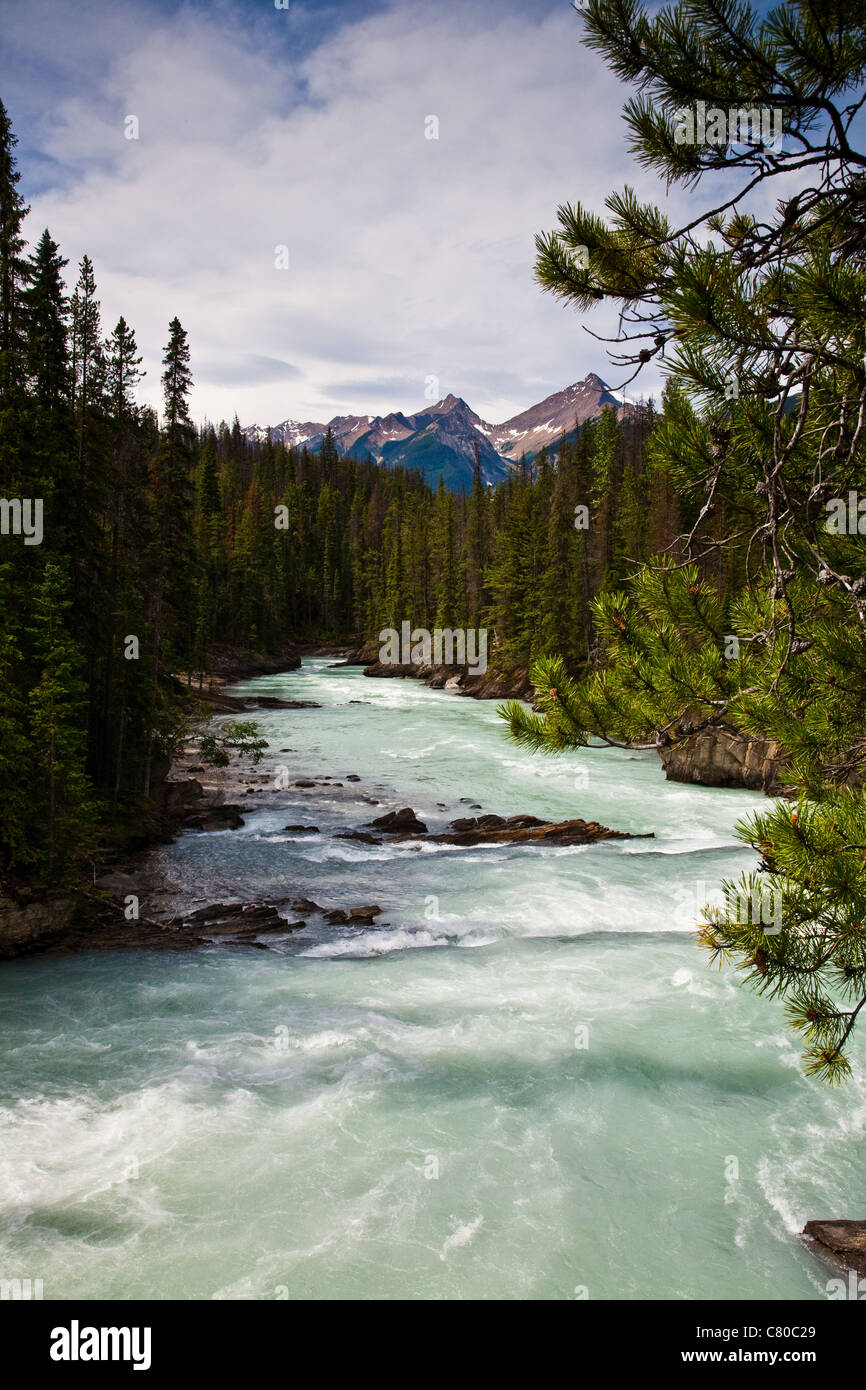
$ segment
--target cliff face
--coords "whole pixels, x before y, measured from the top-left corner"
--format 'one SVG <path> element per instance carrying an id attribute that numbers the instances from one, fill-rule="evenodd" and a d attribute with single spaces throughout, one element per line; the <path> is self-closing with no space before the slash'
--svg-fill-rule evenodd
<path id="1" fill-rule="evenodd" d="M 725 724 L 703 730 L 659 751 L 666 778 L 673 781 L 716 787 L 742 787 L 779 796 L 784 790 L 784 764 L 775 741 L 747 736 Z"/>
<path id="2" fill-rule="evenodd" d="M 26 889 L 18 894 L 5 890 L 0 895 L 0 958 L 11 958 L 37 950 L 64 933 L 70 926 L 76 911 L 76 900 L 71 894 L 32 900 Z"/>
<path id="3" fill-rule="evenodd" d="M 248 679 L 259 675 L 276 674 L 299 668 L 301 664 L 301 657 L 297 648 L 292 644 L 284 644 L 276 656 L 269 656 L 243 648 L 217 644 L 213 644 L 208 650 L 208 673 L 228 681 Z"/>

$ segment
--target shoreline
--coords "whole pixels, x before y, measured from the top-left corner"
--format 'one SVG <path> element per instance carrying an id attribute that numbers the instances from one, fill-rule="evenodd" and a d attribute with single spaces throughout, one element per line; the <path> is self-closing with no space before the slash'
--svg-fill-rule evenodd
<path id="1" fill-rule="evenodd" d="M 0 894 L 0 961 L 31 955 L 62 955 L 121 949 L 190 949 L 208 943 L 210 927 L 194 927 L 204 910 L 223 923 L 218 935 L 233 939 L 241 911 L 270 913 L 262 918 L 261 933 L 287 932 L 306 925 L 283 917 L 276 909 L 291 903 L 292 910 L 314 912 L 333 922 L 370 922 L 382 909 L 368 905 L 319 906 L 308 899 L 306 886 L 298 884 L 281 898 L 208 905 L 198 893 L 181 912 L 162 911 L 152 900 L 172 893 L 153 864 L 154 851 L 187 830 L 202 833 L 235 830 L 244 824 L 244 815 L 262 808 L 250 800 L 268 791 L 285 792 L 287 787 L 234 751 L 226 767 L 203 763 L 198 745 L 189 741 L 171 762 L 151 792 L 153 833 L 133 844 L 104 846 L 101 863 L 94 863 L 92 883 L 66 893 L 36 897 L 25 890 Z M 612 838 L 634 838 L 628 833 L 578 819 L 555 823 L 532 816 L 465 815 L 462 807 L 455 807 L 449 831 L 431 834 L 408 806 L 393 810 L 333 833 L 372 844 L 398 839 L 427 840 L 474 847 L 504 843 L 591 843 Z M 182 685 L 206 712 L 192 727 L 201 730 L 214 718 L 229 714 L 254 715 L 257 709 L 319 709 L 319 702 L 227 693 L 226 687 L 263 674 L 281 674 L 269 660 L 265 672 L 259 659 L 244 663 L 232 655 L 230 676 L 224 668 L 201 675 L 201 683 Z M 286 670 L 298 670 L 302 655 L 341 657 L 333 665 L 353 665 L 351 648 L 321 646 L 297 650 L 297 658 Z M 292 786 L 339 785 L 300 778 Z M 245 944 L 260 946 L 251 927 Z M 316 802 L 309 802 L 310 814 L 316 818 Z"/>
<path id="2" fill-rule="evenodd" d="M 744 734 L 730 725 L 721 723 L 657 749 L 666 780 L 687 785 L 760 791 L 770 797 L 785 796 L 789 790 L 782 779 L 785 768 L 779 756 L 778 745 L 772 741 Z M 446 689 L 476 699 L 520 699 L 532 704 L 535 692 L 527 669 L 519 668 L 508 675 L 471 675 L 466 668 L 439 666 L 391 665 L 379 661 L 379 649 L 375 643 L 367 643 L 351 653 L 344 665 L 364 665 L 364 675 L 369 677 L 416 679 L 435 689 Z"/>

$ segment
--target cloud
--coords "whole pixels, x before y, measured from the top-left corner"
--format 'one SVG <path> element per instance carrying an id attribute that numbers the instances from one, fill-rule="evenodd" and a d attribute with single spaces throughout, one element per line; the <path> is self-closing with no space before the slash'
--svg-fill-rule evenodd
<path id="1" fill-rule="evenodd" d="M 298 368 L 289 363 L 278 359 L 256 355 L 249 355 L 242 358 L 227 358 L 200 362 L 198 369 L 199 381 L 220 386 L 239 386 L 257 382 L 280 382 L 300 378 L 302 374 Z"/>
<path id="2" fill-rule="evenodd" d="M 617 385 L 600 344 L 583 332 L 577 316 L 540 292 L 532 276 L 535 232 L 554 226 L 558 203 L 579 200 L 601 210 L 608 191 L 628 180 L 647 196 L 657 195 L 655 180 L 629 162 L 619 110 L 626 94 L 600 61 L 579 44 L 580 21 L 566 5 L 462 4 L 328 7 L 318 28 L 312 7 L 283 11 L 225 3 L 203 8 L 157 5 L 52 7 L 50 32 L 42 21 L 43 7 L 5 0 L 10 50 L 21 62 L 9 105 L 16 123 L 15 93 L 27 114 L 22 148 L 23 190 L 32 203 L 30 240 L 47 224 L 73 263 L 86 251 L 94 261 L 106 329 L 123 313 L 135 327 L 148 371 L 141 396 L 158 405 L 161 350 L 175 313 L 190 333 L 196 416 L 277 422 L 287 417 L 324 419 L 337 412 L 417 408 L 430 374 L 488 419 L 502 419 L 593 370 Z M 39 118 L 31 86 L 49 73 L 58 95 Z M 598 333 L 615 329 L 613 310 L 603 304 L 591 323 Z M 139 139 L 125 139 L 124 120 L 138 117 Z M 431 115 L 438 120 L 438 139 L 428 139 Z M 29 186 L 30 154 L 38 184 Z"/>

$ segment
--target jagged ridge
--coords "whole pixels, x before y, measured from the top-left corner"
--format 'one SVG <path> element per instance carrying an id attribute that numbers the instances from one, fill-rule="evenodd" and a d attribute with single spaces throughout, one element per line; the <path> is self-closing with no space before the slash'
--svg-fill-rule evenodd
<path id="1" fill-rule="evenodd" d="M 275 427 L 249 426 L 242 432 L 249 439 L 261 442 L 267 439 L 290 446 L 305 444 L 309 450 L 319 450 L 329 427 L 339 453 L 372 459 L 388 467 L 401 466 L 420 470 L 434 487 L 442 476 L 447 486 L 459 491 L 470 486 L 477 446 L 484 482 L 489 485 L 505 479 L 523 454 L 530 462 L 544 446 L 550 449 L 560 438 L 600 415 L 607 405 L 619 411 L 634 408 L 612 392 L 595 373 L 585 378 L 496 426 L 482 420 L 463 399 L 452 394 L 408 417 L 400 411 L 381 416 L 337 416 L 326 424 L 287 419 Z"/>

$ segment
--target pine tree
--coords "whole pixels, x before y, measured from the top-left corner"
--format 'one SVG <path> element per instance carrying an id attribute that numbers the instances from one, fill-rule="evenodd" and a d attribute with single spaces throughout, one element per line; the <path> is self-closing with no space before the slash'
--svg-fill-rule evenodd
<path id="1" fill-rule="evenodd" d="M 67 338 L 68 307 L 61 272 L 69 262 L 60 255 L 59 249 L 46 228 L 29 263 L 28 274 L 29 284 L 25 296 L 27 316 L 27 353 L 28 377 L 31 388 L 42 409 L 55 414 L 68 408 L 71 390 L 70 368 Z"/>
<path id="2" fill-rule="evenodd" d="M 113 418 L 118 423 L 128 421 L 137 415 L 133 391 L 145 374 L 141 370 L 142 357 L 138 352 L 135 334 L 122 315 L 104 346 L 106 361 L 106 391 Z"/>
<path id="3" fill-rule="evenodd" d="M 88 451 L 91 416 L 104 383 L 104 361 L 100 336 L 100 305 L 96 298 L 96 286 L 92 262 L 86 254 L 80 262 L 79 277 L 72 299 L 73 379 L 77 437 L 77 453 L 79 485 L 84 493 L 88 483 Z"/>
<path id="4" fill-rule="evenodd" d="M 9 491 L 14 477 L 19 436 L 16 419 L 21 406 L 27 371 L 25 292 L 29 277 L 28 265 L 22 254 L 25 244 L 21 228 L 29 210 L 17 190 L 20 177 L 14 154 L 17 142 L 5 107 L 0 100 L 0 489 Z"/>
<path id="5" fill-rule="evenodd" d="M 155 596 L 158 612 L 155 622 L 159 642 L 167 634 L 174 659 L 185 661 L 190 657 L 193 643 L 191 606 L 187 600 L 187 586 L 192 581 L 195 562 L 192 548 L 194 495 L 192 471 L 195 434 L 189 412 L 188 397 L 192 387 L 189 344 L 186 333 L 176 316 L 169 325 L 169 338 L 163 358 L 163 431 L 155 481 L 156 515 L 161 576 Z"/>
<path id="6" fill-rule="evenodd" d="M 12 629 L 11 614 L 4 605 L 0 618 L 0 868 L 4 874 L 13 869 L 21 870 L 37 861 L 36 835 L 41 809 L 34 805 L 32 781 L 34 752 L 30 736 L 26 704 L 19 688 L 23 658 L 19 641 Z M 8 564 L 0 567 L 0 589 L 7 593 L 9 581 Z"/>
<path id="7" fill-rule="evenodd" d="M 863 77 L 863 8 L 847 2 L 822 7 L 796 0 L 760 15 L 746 5 L 691 3 L 649 14 L 633 0 L 590 0 L 583 14 L 588 44 L 640 92 L 624 109 L 639 160 L 669 182 L 692 184 L 717 171 L 731 176 L 712 209 L 680 229 L 628 188 L 607 198 L 608 222 L 579 205 L 560 208 L 558 230 L 538 238 L 537 274 L 543 287 L 584 310 L 609 297 L 621 306 L 619 360 L 639 369 L 675 343 L 668 365 L 674 387 L 653 438 L 675 487 L 688 529 L 679 544 L 688 566 L 661 565 L 595 601 L 594 611 L 603 647 L 602 670 L 576 681 L 559 657 L 537 662 L 533 675 L 540 702 L 535 715 L 514 704 L 502 710 L 516 739 L 547 752 L 595 739 L 657 747 L 719 721 L 778 740 L 800 794 L 796 811 L 785 805 L 743 824 L 742 837 L 761 855 L 759 872 L 741 890 L 780 905 L 772 933 L 736 908 L 708 917 L 701 938 L 715 958 L 736 960 L 756 989 L 785 998 L 791 1023 L 806 1040 L 807 1069 L 833 1082 L 847 1075 L 849 1037 L 866 999 L 866 938 L 862 848 L 866 840 L 866 732 L 861 694 L 866 685 L 866 546 L 849 498 L 864 475 L 866 243 L 866 156 L 855 148 L 853 123 L 863 99 L 842 107 L 839 94 L 858 93 Z M 782 139 L 708 139 L 698 120 L 698 101 L 728 121 L 732 95 L 748 93 L 747 106 L 782 114 Z M 780 178 L 785 182 L 776 210 L 757 219 L 739 206 L 746 190 Z M 743 591 L 726 608 L 717 589 L 740 573 Z"/>
<path id="8" fill-rule="evenodd" d="M 81 858 L 93 848 L 94 811 L 85 772 L 85 739 L 81 722 L 86 699 L 86 688 L 81 676 L 82 657 L 68 631 L 66 615 L 72 603 L 68 581 L 60 566 L 49 561 L 33 605 L 34 656 L 40 676 L 29 697 L 31 729 L 37 769 L 42 781 L 45 810 L 44 824 L 40 827 L 45 859 L 45 879 L 50 885 L 74 881 Z"/>

